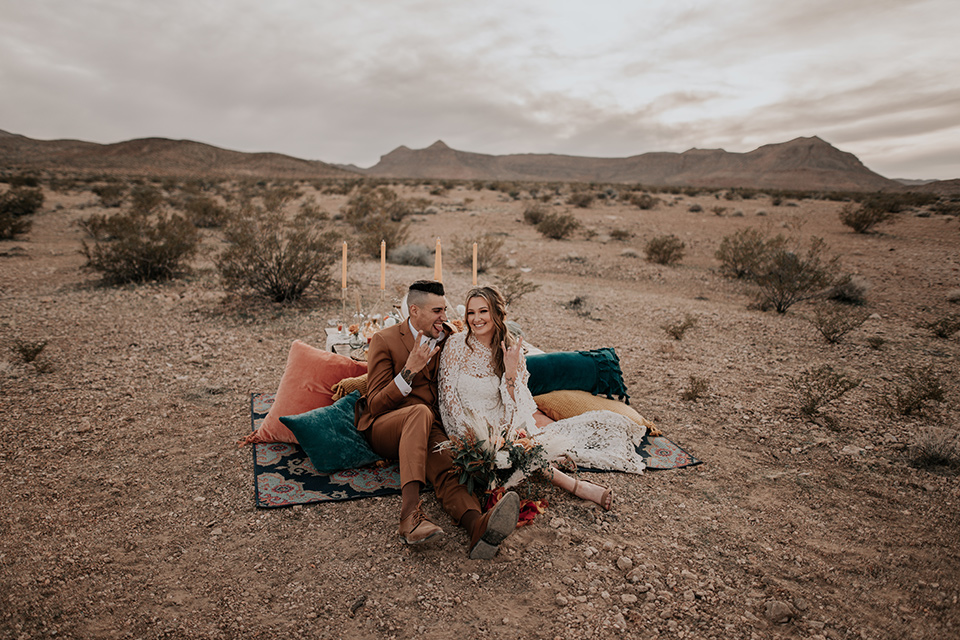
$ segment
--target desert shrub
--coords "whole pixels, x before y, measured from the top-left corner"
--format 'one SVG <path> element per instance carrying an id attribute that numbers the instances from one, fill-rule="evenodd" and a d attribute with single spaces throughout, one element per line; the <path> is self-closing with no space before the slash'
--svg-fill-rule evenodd
<path id="1" fill-rule="evenodd" d="M 151 185 L 137 185 L 130 190 L 130 209 L 135 213 L 147 215 L 158 209 L 165 199 L 159 190 Z"/>
<path id="2" fill-rule="evenodd" d="M 389 251 L 388 258 L 391 263 L 410 266 L 422 266 L 426 267 L 434 265 L 434 251 L 422 244 L 405 244 Z"/>
<path id="3" fill-rule="evenodd" d="M 101 185 L 96 185 L 90 190 L 99 197 L 101 206 L 108 208 L 117 208 L 122 205 L 126 194 L 126 188 L 123 184 L 115 183 L 109 183 Z"/>
<path id="4" fill-rule="evenodd" d="M 540 223 L 547 214 L 547 209 L 539 203 L 534 202 L 529 204 L 524 208 L 523 217 L 524 222 L 531 225 L 536 225 Z"/>
<path id="5" fill-rule="evenodd" d="M 954 216 L 960 216 L 960 202 L 953 200 L 946 200 L 935 203 L 931 208 L 934 212 L 941 215 Z"/>
<path id="6" fill-rule="evenodd" d="M 496 283 L 504 298 L 507 305 L 514 303 L 518 303 L 526 294 L 534 292 L 540 288 L 540 285 L 532 283 L 523 279 L 522 275 L 518 272 L 510 272 L 506 273 L 501 273 L 496 276 Z"/>
<path id="7" fill-rule="evenodd" d="M 16 338 L 11 348 L 12 351 L 19 361 L 27 364 L 35 362 L 48 343 L 46 340 L 24 340 L 20 338 Z"/>
<path id="8" fill-rule="evenodd" d="M 366 219 L 385 217 L 394 222 L 399 222 L 412 213 L 413 209 L 409 201 L 402 199 L 391 189 L 387 187 L 372 188 L 368 187 L 362 189 L 348 201 L 342 210 L 346 221 L 355 226 Z"/>
<path id="9" fill-rule="evenodd" d="M 536 226 L 537 230 L 546 237 L 559 240 L 568 238 L 581 225 L 574 215 L 568 213 L 560 214 L 552 213 L 544 217 Z"/>
<path id="10" fill-rule="evenodd" d="M 229 211 L 210 196 L 190 196 L 183 205 L 183 209 L 191 223 L 200 228 L 218 228 L 226 224 L 230 217 Z"/>
<path id="11" fill-rule="evenodd" d="M 843 276 L 838 283 L 837 283 L 828 290 L 825 297 L 830 300 L 843 304 L 857 306 L 861 306 L 866 304 L 866 294 L 868 286 L 865 282 L 853 276 Z"/>
<path id="12" fill-rule="evenodd" d="M 680 395 L 681 399 L 685 401 L 695 401 L 699 399 L 707 393 L 709 389 L 709 381 L 705 378 L 690 375 L 688 379 L 688 388 L 682 391 Z"/>
<path id="13" fill-rule="evenodd" d="M 925 469 L 944 467 L 955 469 L 960 468 L 960 433 L 942 428 L 928 428 L 921 431 L 916 439 L 909 449 L 908 458 L 911 465 L 918 468 Z"/>
<path id="14" fill-rule="evenodd" d="M 646 254 L 646 259 L 650 262 L 663 265 L 671 265 L 680 262 L 684 254 L 685 244 L 675 235 L 669 234 L 654 237 L 647 242 L 644 249 Z"/>
<path id="15" fill-rule="evenodd" d="M 960 329 L 960 315 L 950 314 L 926 323 L 925 327 L 933 332 L 934 336 L 944 339 L 948 339 Z"/>
<path id="16" fill-rule="evenodd" d="M 584 191 L 577 191 L 570 195 L 567 200 L 567 204 L 575 206 L 579 208 L 588 208 L 593 203 L 595 196 L 592 192 Z"/>
<path id="17" fill-rule="evenodd" d="M 36 188 L 40 186 L 40 178 L 36 174 L 28 173 L 24 173 L 22 174 L 16 174 L 2 180 L 8 183 L 11 188 L 24 187 Z"/>
<path id="18" fill-rule="evenodd" d="M 696 318 L 690 314 L 685 314 L 684 320 L 675 322 L 662 324 L 661 327 L 666 333 L 676 340 L 681 340 L 686 332 L 688 330 L 696 325 Z"/>
<path id="19" fill-rule="evenodd" d="M 633 235 L 629 230 L 617 228 L 610 231 L 610 235 L 611 239 L 618 241 L 625 241 L 631 238 Z"/>
<path id="20" fill-rule="evenodd" d="M 816 309 L 814 317 L 810 320 L 813 325 L 828 343 L 836 344 L 848 333 L 861 326 L 869 316 L 867 312 L 847 309 L 842 307 L 821 305 Z"/>
<path id="21" fill-rule="evenodd" d="M 323 222 L 329 220 L 329 214 L 321 209 L 315 197 L 311 195 L 304 199 L 301 203 L 296 218 L 299 222 Z"/>
<path id="22" fill-rule="evenodd" d="M 395 192 L 385 186 L 374 189 L 365 188 L 352 197 L 343 209 L 344 218 L 357 230 L 356 238 L 360 254 L 372 257 L 379 256 L 381 241 L 386 241 L 388 247 L 401 246 L 405 243 L 409 234 L 409 224 L 402 221 L 412 210 L 408 202 L 400 199 Z"/>
<path id="23" fill-rule="evenodd" d="M 581 317 L 589 318 L 592 312 L 591 305 L 588 304 L 588 300 L 586 296 L 578 295 L 566 302 L 561 304 L 562 307 L 575 313 Z"/>
<path id="24" fill-rule="evenodd" d="M 723 238 L 715 256 L 721 263 L 720 271 L 724 275 L 736 278 L 752 278 L 763 271 L 773 252 L 785 245 L 786 239 L 780 235 L 771 237 L 752 227 L 747 227 Z"/>
<path id="25" fill-rule="evenodd" d="M 218 258 L 217 267 L 226 286 L 232 290 L 249 291 L 277 303 L 300 300 L 310 288 L 321 293 L 329 289 L 335 280 L 330 268 L 337 259 L 336 234 L 323 232 L 312 225 L 300 223 L 286 224 L 279 209 L 269 210 L 249 210 L 231 222 L 225 229 L 225 239 L 231 244 Z"/>
<path id="26" fill-rule="evenodd" d="M 895 386 L 892 391 L 883 397 L 884 404 L 895 414 L 905 416 L 921 414 L 925 413 L 929 407 L 929 403 L 942 403 L 945 399 L 945 392 L 939 376 L 929 369 L 911 367 L 905 370 L 902 383 Z"/>
<path id="27" fill-rule="evenodd" d="M 32 221 L 26 218 L 15 217 L 6 213 L 0 212 L 0 240 L 12 240 L 18 236 L 28 232 L 32 226 Z"/>
<path id="28" fill-rule="evenodd" d="M 702 212 L 703 210 L 702 206 L 700 204 L 694 203 L 688 208 L 688 212 L 697 213 Z"/>
<path id="29" fill-rule="evenodd" d="M 14 187 L 0 195 L 0 216 L 13 219 L 35 214 L 42 207 L 44 200 L 44 196 L 42 190 L 38 188 L 20 187 Z"/>
<path id="30" fill-rule="evenodd" d="M 826 246 L 822 239 L 813 237 L 805 253 L 795 252 L 784 246 L 778 247 L 772 251 L 762 270 L 752 278 L 757 287 L 758 306 L 762 309 L 774 308 L 778 313 L 785 313 L 793 304 L 816 297 L 838 281 L 838 261 L 836 257 L 828 259 L 824 257 Z"/>
<path id="31" fill-rule="evenodd" d="M 475 239 L 456 237 L 452 239 L 451 257 L 455 263 L 467 268 L 472 268 L 473 260 L 473 243 L 477 243 L 477 273 L 483 273 L 506 264 L 506 257 L 502 254 L 503 245 L 505 240 L 504 236 L 485 234 Z"/>
<path id="32" fill-rule="evenodd" d="M 646 193 L 631 193 L 628 198 L 628 202 L 642 210 L 649 210 L 654 208 L 660 201 L 660 199 Z"/>
<path id="33" fill-rule="evenodd" d="M 86 266 L 103 274 L 106 281 L 115 284 L 144 282 L 153 280 L 162 281 L 175 277 L 185 270 L 187 261 L 194 255 L 199 244 L 199 235 L 195 227 L 184 216 L 177 214 L 159 213 L 148 215 L 130 211 L 107 216 L 96 215 L 84 220 L 81 225 L 87 232 L 92 243 L 83 242 L 82 251 L 87 259 Z"/>
<path id="34" fill-rule="evenodd" d="M 800 397 L 799 412 L 808 417 L 815 417 L 822 407 L 840 398 L 851 390 L 859 386 L 861 380 L 849 377 L 845 373 L 835 371 L 831 365 L 823 365 L 804 370 L 801 374 L 791 379 L 790 384 L 793 389 Z"/>
<path id="35" fill-rule="evenodd" d="M 869 232 L 877 225 L 890 219 L 895 214 L 869 201 L 858 206 L 853 203 L 847 203 L 840 209 L 839 218 L 842 224 L 852 229 L 854 232 L 863 234 Z"/>
<path id="36" fill-rule="evenodd" d="M 723 216 L 723 214 L 727 211 L 727 207 L 719 206 L 715 206 L 710 210 L 717 216 Z"/>

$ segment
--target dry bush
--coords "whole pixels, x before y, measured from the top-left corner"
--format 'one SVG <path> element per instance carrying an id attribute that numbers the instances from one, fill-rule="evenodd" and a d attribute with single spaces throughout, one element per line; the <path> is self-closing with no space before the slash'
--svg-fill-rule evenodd
<path id="1" fill-rule="evenodd" d="M 186 201 L 182 207 L 188 219 L 198 228 L 219 228 L 228 222 L 230 215 L 228 210 L 211 197 L 207 196 L 191 196 Z"/>
<path id="2" fill-rule="evenodd" d="M 676 236 L 672 234 L 655 236 L 647 242 L 644 249 L 647 261 L 663 265 L 672 265 L 680 262 L 684 254 L 685 244 Z"/>
<path id="3" fill-rule="evenodd" d="M 524 222 L 531 225 L 537 225 L 547 216 L 547 210 L 543 205 L 534 202 L 529 204 L 524 208 L 523 217 Z"/>
<path id="4" fill-rule="evenodd" d="M 862 204 L 847 203 L 840 209 L 839 218 L 842 224 L 850 228 L 856 233 L 864 234 L 870 232 L 875 226 L 892 218 L 894 213 L 884 208 L 877 203 L 869 201 Z"/>
<path id="5" fill-rule="evenodd" d="M 301 202 L 296 218 L 296 220 L 304 223 L 315 222 L 324 222 L 330 219 L 329 214 L 321 209 L 315 197 L 316 196 L 310 195 Z"/>
<path id="6" fill-rule="evenodd" d="M 924 325 L 927 329 L 931 330 L 936 337 L 944 339 L 948 339 L 960 330 L 960 315 L 950 314 L 929 322 Z"/>
<path id="7" fill-rule="evenodd" d="M 554 213 L 545 216 L 536 226 L 537 230 L 543 235 L 549 238 L 559 240 L 566 239 L 571 235 L 579 228 L 580 224 L 576 217 L 569 213 L 559 214 Z"/>
<path id="8" fill-rule="evenodd" d="M 660 199 L 646 193 L 632 193 L 627 197 L 628 202 L 642 210 L 649 210 L 654 208 L 660 201 Z"/>
<path id="9" fill-rule="evenodd" d="M 688 330 L 696 325 L 696 318 L 690 314 L 685 314 L 683 321 L 661 324 L 662 329 L 675 340 L 681 340 L 686 332 Z"/>
<path id="10" fill-rule="evenodd" d="M 690 375 L 688 379 L 688 388 L 681 392 L 680 396 L 683 401 L 696 401 L 705 395 L 709 390 L 709 381 L 705 378 Z"/>
<path id="11" fill-rule="evenodd" d="M 842 277 L 840 281 L 828 290 L 825 297 L 830 300 L 843 304 L 859 306 L 866 304 L 866 293 L 869 287 L 867 283 L 856 277 L 847 275 Z"/>
<path id="12" fill-rule="evenodd" d="M 633 235 L 629 230 L 617 228 L 610 231 L 610 238 L 616 241 L 625 241 L 630 239 Z"/>
<path id="13" fill-rule="evenodd" d="M 898 385 L 888 394 L 883 397 L 883 402 L 894 414 L 904 416 L 925 414 L 929 408 L 929 403 L 942 403 L 945 399 L 945 392 L 942 384 L 939 375 L 928 369 L 912 367 L 905 370 L 903 384 Z"/>
<path id="14" fill-rule="evenodd" d="M 12 351 L 21 362 L 28 364 L 35 362 L 48 343 L 46 340 L 39 340 L 33 341 L 16 338 L 11 348 Z"/>
<path id="15" fill-rule="evenodd" d="M 409 225 L 402 220 L 412 212 L 410 203 L 399 198 L 396 193 L 385 186 L 375 189 L 365 188 L 352 197 L 342 211 L 347 222 L 351 224 L 357 232 L 356 237 L 359 253 L 371 257 L 379 257 L 381 241 L 386 241 L 388 247 L 401 246 L 405 243 L 409 234 Z"/>
<path id="16" fill-rule="evenodd" d="M 434 265 L 434 250 L 424 245 L 413 243 L 403 245 L 389 251 L 388 255 L 388 259 L 391 263 L 400 265 L 429 267 Z"/>
<path id="17" fill-rule="evenodd" d="M 921 431 L 918 437 L 909 449 L 908 456 L 909 461 L 912 466 L 923 469 L 930 469 L 940 467 L 955 469 L 960 469 L 960 433 L 942 428 L 928 428 Z"/>
<path id="18" fill-rule="evenodd" d="M 176 277 L 186 270 L 186 263 L 196 252 L 200 239 L 197 229 L 183 215 L 160 212 L 148 214 L 129 211 L 106 216 L 94 215 L 82 221 L 81 226 L 87 233 L 91 242 L 83 241 L 82 251 L 87 259 L 86 267 L 104 274 L 104 280 L 111 284 L 136 283 L 155 280 L 162 281 Z"/>
<path id="19" fill-rule="evenodd" d="M 526 294 L 534 292 L 540 288 L 540 285 L 532 283 L 523 279 L 522 275 L 519 272 L 499 273 L 496 278 L 496 284 L 503 296 L 507 305 L 518 303 Z"/>
<path id="20" fill-rule="evenodd" d="M 838 273 L 838 258 L 834 257 L 828 259 L 823 255 L 827 247 L 821 238 L 812 237 L 806 252 L 801 253 L 799 247 L 795 252 L 783 245 L 772 250 L 761 271 L 751 278 L 757 286 L 758 307 L 762 309 L 774 309 L 778 313 L 785 313 L 793 304 L 819 296 L 828 288 L 836 284 L 840 277 Z"/>
<path id="21" fill-rule="evenodd" d="M 164 198 L 160 190 L 151 185 L 137 185 L 132 188 L 130 192 L 130 208 L 132 212 L 139 214 L 148 215 L 158 209 L 164 203 Z"/>
<path id="22" fill-rule="evenodd" d="M 37 212 L 43 204 L 44 198 L 42 190 L 38 188 L 16 186 L 0 195 L 0 240 L 9 240 L 29 231 L 33 222 L 25 217 Z"/>
<path id="23" fill-rule="evenodd" d="M 700 204 L 694 203 L 688 208 L 688 212 L 697 213 L 702 212 L 703 210 L 702 206 Z"/>
<path id="24" fill-rule="evenodd" d="M 277 303 L 300 300 L 310 288 L 322 294 L 332 286 L 334 279 L 331 269 L 339 254 L 336 245 L 338 237 L 335 233 L 321 231 L 312 225 L 297 223 L 287 224 L 279 210 L 265 211 L 252 209 L 237 217 L 225 228 L 225 238 L 231 245 L 218 257 L 217 266 L 226 287 L 232 290 L 249 291 Z"/>
<path id="25" fill-rule="evenodd" d="M 814 317 L 810 321 L 827 342 L 831 344 L 839 343 L 846 334 L 861 326 L 869 318 L 869 313 L 836 306 L 821 305 L 817 307 Z"/>
<path id="26" fill-rule="evenodd" d="M 820 409 L 824 406 L 840 398 L 851 390 L 859 386 L 861 380 L 849 377 L 844 373 L 835 371 L 831 365 L 823 365 L 805 370 L 798 376 L 791 379 L 790 384 L 793 389 L 800 397 L 799 413 L 811 418 L 817 416 Z"/>
<path id="27" fill-rule="evenodd" d="M 101 185 L 96 185 L 90 190 L 99 197 L 101 206 L 105 208 L 119 208 L 123 203 L 126 193 L 126 188 L 123 184 L 115 183 L 109 183 Z"/>
<path id="28" fill-rule="evenodd" d="M 475 241 L 477 245 L 477 273 L 483 273 L 502 266 L 506 263 L 506 258 L 502 252 L 505 239 L 503 235 L 485 234 L 475 239 L 456 236 L 452 240 L 452 246 L 451 255 L 454 263 L 467 268 L 472 268 L 473 260 L 473 247 Z"/>
<path id="29" fill-rule="evenodd" d="M 596 196 L 591 192 L 585 191 L 577 191 L 570 195 L 567 200 L 567 204 L 575 206 L 579 208 L 589 208 Z"/>
<path id="30" fill-rule="evenodd" d="M 714 215 L 719 216 L 723 216 L 723 214 L 727 211 L 727 207 L 719 206 L 714 206 L 711 210 Z"/>
<path id="31" fill-rule="evenodd" d="M 715 256 L 721 263 L 720 273 L 729 277 L 740 278 L 751 278 L 762 272 L 774 251 L 783 247 L 786 243 L 786 239 L 781 235 L 770 237 L 766 234 L 752 227 L 747 227 L 723 238 Z"/>

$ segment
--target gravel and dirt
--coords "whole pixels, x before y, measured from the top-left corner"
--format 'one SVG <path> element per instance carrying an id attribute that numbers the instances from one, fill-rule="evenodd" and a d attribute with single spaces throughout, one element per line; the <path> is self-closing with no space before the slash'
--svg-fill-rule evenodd
<path id="1" fill-rule="evenodd" d="M 103 211 L 89 191 L 45 192 L 46 201 L 28 234 L 0 248 L 0 638 L 782 638 L 938 639 L 960 637 L 960 486 L 955 468 L 911 466 L 911 444 L 932 433 L 958 430 L 958 338 L 938 338 L 922 324 L 958 312 L 960 226 L 956 217 L 903 215 L 874 234 L 855 235 L 837 221 L 841 203 L 825 201 L 718 200 L 713 194 L 667 197 L 651 211 L 599 200 L 586 209 L 548 203 L 548 209 L 572 212 L 592 233 L 577 232 L 571 240 L 547 240 L 521 219 L 527 199 L 461 187 L 430 196 L 430 186 L 403 186 L 401 195 L 430 198 L 437 213 L 413 218 L 410 239 L 428 246 L 485 231 L 503 233 L 509 266 L 540 287 L 510 309 L 529 342 L 547 351 L 616 346 L 635 408 L 704 464 L 683 470 L 585 476 L 614 488 L 614 508 L 608 514 L 565 493 L 550 492 L 547 512 L 509 538 L 493 561 L 469 561 L 466 535 L 451 525 L 431 495 L 424 500 L 427 512 L 447 530 L 438 543 L 411 550 L 396 537 L 399 496 L 260 511 L 254 507 L 251 450 L 234 445 L 249 429 L 249 393 L 275 390 L 292 340 L 323 346 L 324 328 L 340 307 L 333 299 L 286 306 L 235 297 L 221 286 L 212 258 L 223 248 L 220 232 L 205 230 L 205 248 L 188 277 L 165 284 L 107 287 L 82 267 L 80 218 Z M 812 303 L 797 304 L 784 315 L 754 309 L 749 285 L 720 276 L 714 253 L 723 237 L 749 225 L 804 237 L 820 235 L 848 272 L 867 284 L 867 321 L 838 344 L 826 343 L 811 325 Z M 803 418 L 791 380 L 824 363 L 864 381 L 814 420 Z M 884 405 L 911 366 L 925 368 L 941 378 L 947 399 L 919 416 L 896 416 Z M 687 253 L 678 266 L 658 266 L 642 259 L 645 240 L 667 232 L 679 236 Z M 371 302 L 380 283 L 378 262 L 351 260 L 350 281 Z M 444 253 L 444 281 L 454 304 L 470 285 L 470 272 Z M 390 294 L 433 268 L 390 265 L 387 274 Z M 14 341 L 48 341 L 36 365 L 20 362 Z M 697 324 L 676 341 L 661 328 L 689 314 Z M 699 400 L 682 400 L 692 375 L 708 382 Z M 347 197 L 316 194 L 321 208 L 335 214 Z"/>

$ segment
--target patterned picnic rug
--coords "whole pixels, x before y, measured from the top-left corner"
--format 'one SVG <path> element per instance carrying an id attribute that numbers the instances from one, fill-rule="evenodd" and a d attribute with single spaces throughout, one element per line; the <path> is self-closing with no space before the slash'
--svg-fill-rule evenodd
<path id="1" fill-rule="evenodd" d="M 399 471 L 397 463 L 371 465 L 365 468 L 340 471 L 328 474 L 317 472 L 304 451 L 296 444 L 273 443 L 253 445 L 255 502 L 257 507 L 270 508 L 329 501 L 338 501 L 400 493 Z M 702 463 L 667 438 L 646 436 L 637 450 L 650 470 L 674 469 L 696 465 Z M 274 394 L 254 393 L 251 397 L 251 424 L 254 431 L 266 416 L 274 399 Z"/>

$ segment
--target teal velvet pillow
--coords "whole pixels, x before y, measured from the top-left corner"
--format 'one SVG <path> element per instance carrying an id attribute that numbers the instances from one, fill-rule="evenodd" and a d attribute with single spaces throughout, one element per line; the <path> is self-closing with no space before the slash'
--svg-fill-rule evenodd
<path id="1" fill-rule="evenodd" d="M 280 422 L 294 434 L 316 469 L 322 473 L 327 473 L 366 466 L 381 459 L 378 455 L 373 452 L 364 438 L 357 430 L 354 424 L 354 407 L 360 396 L 359 391 L 354 391 L 331 405 L 319 408 L 297 415 L 279 417 Z"/>
<path id="2" fill-rule="evenodd" d="M 526 363 L 529 374 L 528 386 L 532 395 L 536 396 L 558 390 L 577 390 L 586 391 L 594 395 L 603 394 L 608 398 L 616 397 L 629 405 L 629 397 L 623 378 L 618 357 L 614 348 L 607 347 L 588 351 L 559 352 L 531 355 L 526 358 Z"/>

